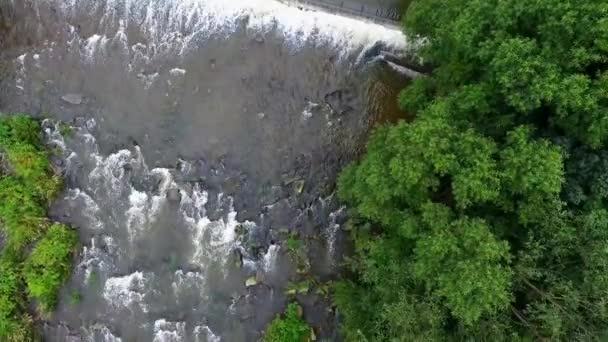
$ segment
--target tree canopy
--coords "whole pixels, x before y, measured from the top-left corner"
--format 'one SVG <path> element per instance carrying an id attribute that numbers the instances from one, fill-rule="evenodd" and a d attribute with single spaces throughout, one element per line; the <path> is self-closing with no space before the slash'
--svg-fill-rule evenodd
<path id="1" fill-rule="evenodd" d="M 354 255 L 349 264 L 352 276 L 336 285 L 335 302 L 344 316 L 342 328 L 346 340 L 395 341 L 453 341 L 608 340 L 608 127 L 608 2 L 596 0 L 577 2 L 557 0 L 520 1 L 514 0 L 413 0 L 403 23 L 407 36 L 424 40 L 418 55 L 434 71 L 416 80 L 399 95 L 400 107 L 416 115 L 412 121 L 378 127 L 371 136 L 364 158 L 344 170 L 339 181 L 339 196 L 352 207 Z"/>

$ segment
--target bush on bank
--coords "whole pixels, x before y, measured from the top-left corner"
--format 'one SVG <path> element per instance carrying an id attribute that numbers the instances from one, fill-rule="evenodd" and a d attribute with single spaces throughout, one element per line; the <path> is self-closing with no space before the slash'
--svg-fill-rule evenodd
<path id="1" fill-rule="evenodd" d="M 264 340 L 266 342 L 306 342 L 310 340 L 310 328 L 306 322 L 301 317 L 301 307 L 296 303 L 289 303 L 283 316 L 275 318 L 266 329 Z"/>
<path id="2" fill-rule="evenodd" d="M 32 320 L 27 311 L 28 301 L 36 301 L 42 314 L 49 314 L 55 307 L 59 290 L 70 274 L 72 254 L 78 242 L 77 235 L 73 230 L 64 225 L 51 223 L 46 216 L 46 210 L 48 205 L 62 189 L 61 178 L 54 174 L 50 167 L 48 151 L 44 147 L 40 139 L 41 129 L 37 121 L 27 116 L 20 115 L 0 118 L 0 228 L 3 238 L 0 253 L 0 340 L 20 342 L 29 341 L 35 338 Z"/>

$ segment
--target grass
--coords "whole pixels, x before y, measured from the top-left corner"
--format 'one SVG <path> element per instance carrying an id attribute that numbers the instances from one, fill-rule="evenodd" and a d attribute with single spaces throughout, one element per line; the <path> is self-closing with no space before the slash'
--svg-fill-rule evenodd
<path id="1" fill-rule="evenodd" d="M 38 121 L 23 115 L 0 117 L 0 228 L 5 236 L 5 243 L 0 253 L 0 341 L 13 341 L 26 342 L 34 339 L 33 321 L 27 312 L 28 302 L 34 301 L 43 315 L 49 314 L 55 307 L 59 290 L 70 275 L 72 256 L 78 242 L 76 231 L 64 225 L 51 223 L 46 216 L 49 203 L 54 199 L 63 187 L 61 178 L 54 174 L 50 168 L 49 155 L 40 138 L 41 129 Z"/>

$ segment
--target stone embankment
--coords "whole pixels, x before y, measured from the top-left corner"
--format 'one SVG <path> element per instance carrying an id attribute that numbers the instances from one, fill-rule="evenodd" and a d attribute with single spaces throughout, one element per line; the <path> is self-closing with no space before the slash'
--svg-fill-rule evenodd
<path id="1" fill-rule="evenodd" d="M 387 3 L 383 3 L 379 0 L 375 1 L 349 0 L 277 0 L 292 6 L 297 7 L 303 10 L 323 11 L 335 14 L 371 21 L 389 27 L 399 29 L 401 18 L 401 13 L 397 7 Z"/>

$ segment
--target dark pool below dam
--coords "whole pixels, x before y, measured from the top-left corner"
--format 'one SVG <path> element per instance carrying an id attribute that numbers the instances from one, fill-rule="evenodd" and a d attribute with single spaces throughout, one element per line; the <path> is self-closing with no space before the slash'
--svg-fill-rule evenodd
<path id="1" fill-rule="evenodd" d="M 257 341 L 267 324 L 283 310 L 290 297 L 284 292 L 289 283 L 310 277 L 321 283 L 338 277 L 345 238 L 342 228 L 347 210 L 337 201 L 334 186 L 339 171 L 362 152 L 370 127 L 379 119 L 395 119 L 394 94 L 405 80 L 375 58 L 379 50 L 405 54 L 409 46 L 400 30 L 321 12 L 303 11 L 272 0 L 6 0 L 0 4 L 0 112 L 28 113 L 43 119 L 45 142 L 58 152 L 52 162 L 65 176 L 67 188 L 51 209 L 52 218 L 78 228 L 82 246 L 69 283 L 63 288 L 57 313 L 40 325 L 46 341 L 154 342 Z M 313 291 L 296 296 L 319 340 L 337 341 L 336 316 L 327 297 Z M 285 244 L 286 236 L 297 236 L 306 246 L 305 265 L 296 265 Z M 82 298 L 76 303 L 71 299 L 76 292 Z"/>

